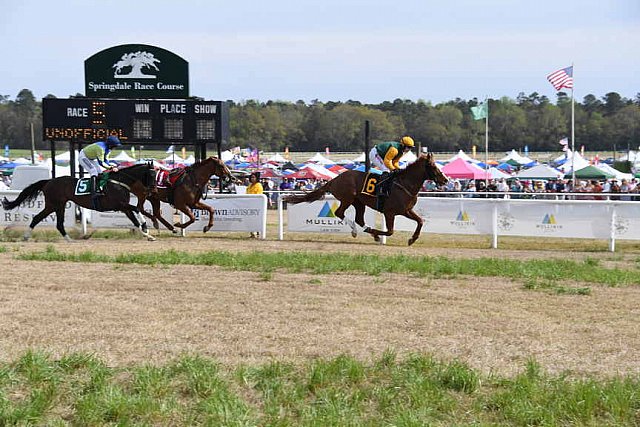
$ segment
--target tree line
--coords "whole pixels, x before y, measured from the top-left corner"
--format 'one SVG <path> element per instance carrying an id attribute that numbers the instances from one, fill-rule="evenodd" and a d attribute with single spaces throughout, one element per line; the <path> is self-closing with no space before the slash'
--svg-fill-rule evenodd
<path id="1" fill-rule="evenodd" d="M 324 151 L 327 146 L 332 151 L 363 151 L 364 121 L 371 121 L 371 137 L 373 141 L 394 140 L 405 134 L 435 152 L 470 151 L 472 146 L 484 147 L 485 135 L 485 120 L 473 120 L 470 109 L 483 101 L 474 98 L 470 100 L 457 99 L 435 105 L 423 100 L 398 99 L 377 104 L 367 104 L 351 100 L 344 102 L 299 101 L 295 102 L 249 100 L 240 102 L 228 101 L 230 108 L 230 146 L 252 147 L 265 151 Z M 491 151 L 521 150 L 526 146 L 529 151 L 558 151 L 560 139 L 571 136 L 571 99 L 566 92 L 558 92 L 556 103 L 535 92 L 528 95 L 521 93 L 515 98 L 489 99 L 489 142 Z M 637 149 L 640 144 L 640 93 L 633 99 L 624 98 L 614 91 L 600 98 L 590 94 L 574 104 L 576 147 L 584 146 L 588 151 L 603 151 Z M 0 95 L 0 143 L 15 148 L 31 148 L 31 126 L 35 135 L 36 149 L 49 148 L 42 138 L 42 115 L 41 104 L 29 89 L 22 89 L 13 100 L 7 95 Z"/>

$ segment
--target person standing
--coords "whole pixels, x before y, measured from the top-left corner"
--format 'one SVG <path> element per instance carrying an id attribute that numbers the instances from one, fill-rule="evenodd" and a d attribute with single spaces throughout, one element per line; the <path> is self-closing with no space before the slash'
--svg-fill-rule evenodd
<path id="1" fill-rule="evenodd" d="M 260 172 L 252 172 L 249 177 L 249 184 L 246 190 L 246 194 L 264 194 L 264 190 L 262 185 L 260 182 Z M 250 235 L 251 238 L 255 238 L 259 237 L 259 232 L 251 232 Z"/>
<path id="2" fill-rule="evenodd" d="M 118 171 L 116 165 L 111 163 L 108 157 L 113 148 L 122 146 L 121 141 L 115 135 L 110 135 L 103 141 L 98 141 L 83 148 L 80 152 L 78 158 L 79 164 L 90 174 L 91 182 L 91 193 L 92 199 L 96 199 L 103 194 L 99 191 L 97 177 L 101 172 L 102 169 L 113 171 Z"/>

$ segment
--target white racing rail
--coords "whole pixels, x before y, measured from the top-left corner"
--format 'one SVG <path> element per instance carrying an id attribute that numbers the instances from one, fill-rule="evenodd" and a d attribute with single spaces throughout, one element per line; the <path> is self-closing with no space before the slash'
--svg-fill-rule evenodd
<path id="1" fill-rule="evenodd" d="M 606 200 L 561 200 L 559 195 L 557 200 L 502 198 L 483 198 L 486 194 L 459 194 L 454 195 L 426 193 L 428 197 L 420 197 L 413 210 L 424 219 L 423 233 L 488 235 L 492 237 L 492 247 L 497 249 L 499 236 L 522 236 L 543 238 L 587 238 L 609 240 L 609 250 L 614 251 L 616 240 L 640 240 L 640 204 L 636 201 Z M 204 202 L 214 207 L 214 226 L 209 232 L 223 231 L 238 232 L 259 232 L 262 239 L 266 239 L 267 207 L 267 196 L 261 195 L 215 194 L 208 194 Z M 331 233 L 351 233 L 351 228 L 347 221 L 340 221 L 334 214 L 339 202 L 329 194 L 325 199 L 310 203 L 301 203 L 284 207 L 281 198 L 277 197 L 278 217 L 278 238 L 284 241 L 285 221 L 289 232 Z M 32 217 L 40 211 L 44 204 L 43 196 L 38 198 L 11 211 L 4 211 L 0 206 L 0 227 L 28 227 Z M 91 228 L 132 228 L 131 224 L 124 214 L 117 212 L 98 212 L 81 209 L 84 219 L 90 217 Z M 208 221 L 208 212 L 195 209 L 196 221 L 187 230 L 200 233 Z M 366 225 L 383 227 L 382 215 L 367 208 L 365 216 Z M 413 231 L 416 223 L 398 215 L 395 220 L 395 231 Z M 65 225 L 69 227 L 75 224 L 75 205 L 69 202 L 65 214 Z M 162 214 L 167 220 L 174 221 L 175 209 L 162 202 Z M 45 219 L 38 227 L 55 227 L 55 213 Z M 15 190 L 0 191 L 0 196 L 13 200 L 20 192 Z M 353 220 L 353 208 L 349 208 L 346 213 L 348 218 Z M 583 193 L 575 197 L 591 197 L 595 195 Z M 545 194 L 537 197 L 552 198 L 556 196 Z M 179 218 L 183 223 L 187 217 L 181 214 Z M 501 197 L 500 195 L 489 193 L 489 197 Z M 81 221 L 81 226 L 86 230 L 86 223 Z"/>

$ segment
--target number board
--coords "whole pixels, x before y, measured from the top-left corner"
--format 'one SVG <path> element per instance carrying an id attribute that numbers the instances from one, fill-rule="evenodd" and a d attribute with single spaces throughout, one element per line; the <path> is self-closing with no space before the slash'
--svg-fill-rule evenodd
<path id="1" fill-rule="evenodd" d="M 63 140 L 67 141 L 74 140 L 92 142 L 110 135 L 116 135 L 125 142 L 221 142 L 228 134 L 228 105 L 221 101 L 173 100 L 149 100 L 93 99 L 82 98 L 66 99 L 43 98 L 43 139 L 51 141 Z"/>

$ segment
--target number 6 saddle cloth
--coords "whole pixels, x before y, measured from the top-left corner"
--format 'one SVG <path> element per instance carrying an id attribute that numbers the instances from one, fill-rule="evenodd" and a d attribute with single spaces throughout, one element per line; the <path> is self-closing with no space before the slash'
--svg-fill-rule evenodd
<path id="1" fill-rule="evenodd" d="M 366 174 L 361 191 L 361 193 L 376 197 L 376 189 L 378 181 L 379 181 L 380 175 L 372 172 L 367 172 L 367 176 Z"/>

